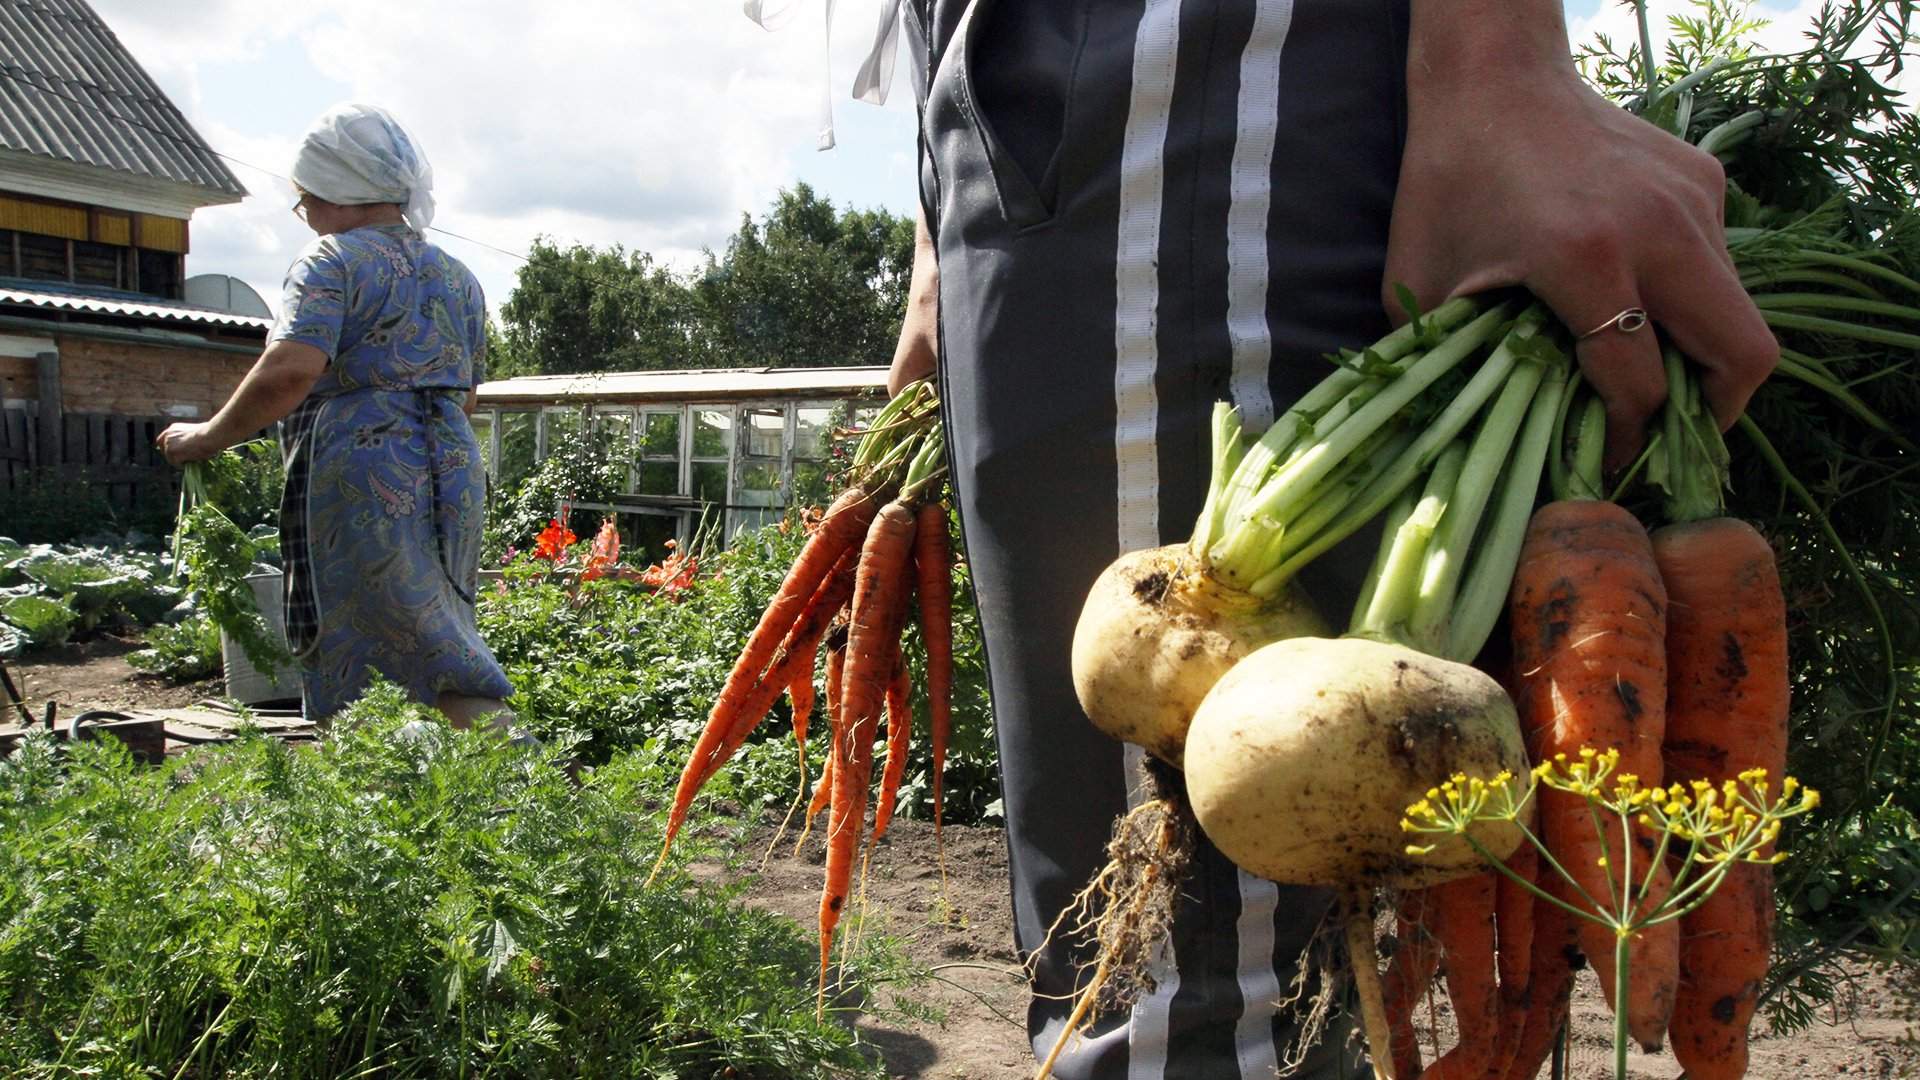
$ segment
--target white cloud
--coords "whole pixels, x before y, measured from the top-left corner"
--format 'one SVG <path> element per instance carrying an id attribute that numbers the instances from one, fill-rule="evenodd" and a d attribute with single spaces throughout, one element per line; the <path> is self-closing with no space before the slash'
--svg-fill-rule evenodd
<path id="1" fill-rule="evenodd" d="M 769 34 L 744 17 L 735 3 L 709 0 L 563 0 L 537 5 L 511 0 L 96 0 L 96 9 L 216 150 L 283 173 L 301 129 L 324 104 L 342 97 L 377 102 L 394 112 L 427 150 L 436 171 L 437 226 L 517 252 L 538 235 L 598 245 L 620 243 L 683 266 L 732 235 L 742 213 L 763 213 L 776 191 L 809 174 L 822 90 L 821 6 L 807 0 L 784 30 Z M 234 273 L 275 301 L 280 276 L 308 234 L 289 213 L 285 183 L 236 165 L 252 196 L 240 205 L 196 213 L 190 271 Z M 871 177 L 853 190 L 824 190 L 835 202 L 901 208 L 911 204 L 913 122 L 904 70 L 877 136 L 832 152 L 859 160 L 835 162 L 833 174 Z M 842 1 L 835 16 L 836 112 L 873 109 L 844 96 L 875 23 L 878 0 Z M 449 239 L 448 248 L 474 267 L 497 305 L 511 288 L 515 259 Z"/>

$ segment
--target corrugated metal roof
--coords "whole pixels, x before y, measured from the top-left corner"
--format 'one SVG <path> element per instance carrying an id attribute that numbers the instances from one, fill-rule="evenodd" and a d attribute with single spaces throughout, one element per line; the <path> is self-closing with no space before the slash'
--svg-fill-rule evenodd
<path id="1" fill-rule="evenodd" d="M 169 303 L 152 297 L 132 299 L 125 295 L 100 296 L 75 293 L 21 289 L 0 284 L 0 304 L 16 304 L 45 309 L 243 328 L 265 331 L 272 327 L 273 320 Z"/>
<path id="2" fill-rule="evenodd" d="M 511 408 L 547 405 L 628 404 L 655 402 L 720 402 L 786 398 L 835 399 L 872 391 L 885 392 L 888 368 L 884 366 L 846 367 L 715 369 L 528 376 L 484 382 L 477 388 L 479 406 Z"/>
<path id="3" fill-rule="evenodd" d="M 0 0 L 0 147 L 204 188 L 238 199 L 248 193 L 105 24 L 83 0 Z"/>

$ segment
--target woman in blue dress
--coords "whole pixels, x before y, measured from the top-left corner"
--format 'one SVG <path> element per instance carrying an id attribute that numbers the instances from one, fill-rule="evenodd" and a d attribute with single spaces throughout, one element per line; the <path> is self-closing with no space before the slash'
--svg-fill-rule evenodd
<path id="1" fill-rule="evenodd" d="M 377 672 L 463 727 L 491 714 L 499 725 L 511 684 L 478 633 L 474 610 L 487 478 L 468 418 L 483 370 L 486 310 L 481 288 L 466 267 L 421 236 L 432 216 L 431 167 L 405 131 L 383 109 L 343 104 L 324 113 L 304 137 L 292 174 L 299 198 L 293 210 L 317 234 L 288 271 L 281 312 L 264 352 L 225 405 L 205 423 L 170 425 L 158 441 L 174 464 L 209 458 L 279 420 L 288 476 L 281 515 L 288 643 L 301 666 L 306 716 L 324 722 L 361 694 Z"/>

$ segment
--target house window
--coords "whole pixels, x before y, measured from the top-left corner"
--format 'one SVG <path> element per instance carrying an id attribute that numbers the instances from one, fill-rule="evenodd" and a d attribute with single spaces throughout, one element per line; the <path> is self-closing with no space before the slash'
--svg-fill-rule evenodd
<path id="1" fill-rule="evenodd" d="M 30 279 L 70 281 L 68 241 L 60 238 L 23 233 L 18 235 L 19 276 Z"/>
<path id="2" fill-rule="evenodd" d="M 124 249 L 105 244 L 83 241 L 73 241 L 73 279 L 75 283 L 102 286 L 118 289 L 123 287 Z"/>
<path id="3" fill-rule="evenodd" d="M 148 295 L 177 299 L 181 296 L 180 256 L 172 253 L 147 249 L 139 249 L 137 258 L 138 282 L 138 291 Z"/>

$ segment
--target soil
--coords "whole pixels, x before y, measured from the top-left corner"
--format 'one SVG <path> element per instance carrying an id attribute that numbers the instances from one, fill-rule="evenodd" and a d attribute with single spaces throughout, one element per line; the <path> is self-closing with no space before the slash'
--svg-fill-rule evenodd
<path id="1" fill-rule="evenodd" d="M 162 677 L 138 671 L 127 662 L 126 657 L 144 646 L 139 640 L 103 635 L 82 643 L 65 645 L 49 650 L 39 650 L 6 664 L 14 684 L 36 717 L 42 717 L 49 701 L 55 704 L 58 716 L 64 717 L 83 709 L 165 708 L 184 707 L 222 693 L 224 687 L 219 677 L 177 685 Z"/>
<path id="2" fill-rule="evenodd" d="M 898 992 L 938 1018 L 912 1019 L 881 1008 L 859 1016 L 857 1029 L 884 1059 L 889 1076 L 938 1080 L 1012 1080 L 1031 1076 L 1035 1067 L 1023 1032 L 1027 998 L 1020 964 L 1014 952 L 1003 833 L 994 828 L 950 827 L 945 830 L 945 881 L 931 824 L 898 818 L 874 855 L 867 879 L 863 919 L 849 920 L 855 933 L 883 935 L 895 942 L 906 962 L 932 976 Z M 1840 997 L 1811 1029 L 1784 1037 L 1755 1030 L 1749 1076 L 1762 1080 L 1810 1077 L 1920 1078 L 1920 1043 L 1914 1038 L 1920 1015 L 1920 984 L 1851 959 L 1836 965 Z M 65 716 L 70 709 L 185 705 L 219 693 L 219 680 L 178 687 L 131 669 L 124 659 L 138 644 L 107 638 L 9 664 L 9 670 L 36 713 L 51 699 Z M 817 834 L 796 857 L 790 836 L 763 868 L 758 865 L 778 823 L 769 821 L 754 829 L 738 849 L 749 853 L 744 900 L 812 927 L 817 921 L 823 854 Z M 1611 1075 L 1611 1018 L 1590 971 L 1577 984 L 1567 1075 L 1572 1080 L 1603 1080 Z M 1628 1064 L 1635 1080 L 1671 1080 L 1679 1072 L 1670 1055 L 1633 1051 Z M 1427 1020 L 1443 1042 L 1452 1024 L 1442 999 Z M 740 871 L 710 863 L 695 870 L 711 878 L 742 876 Z"/>

